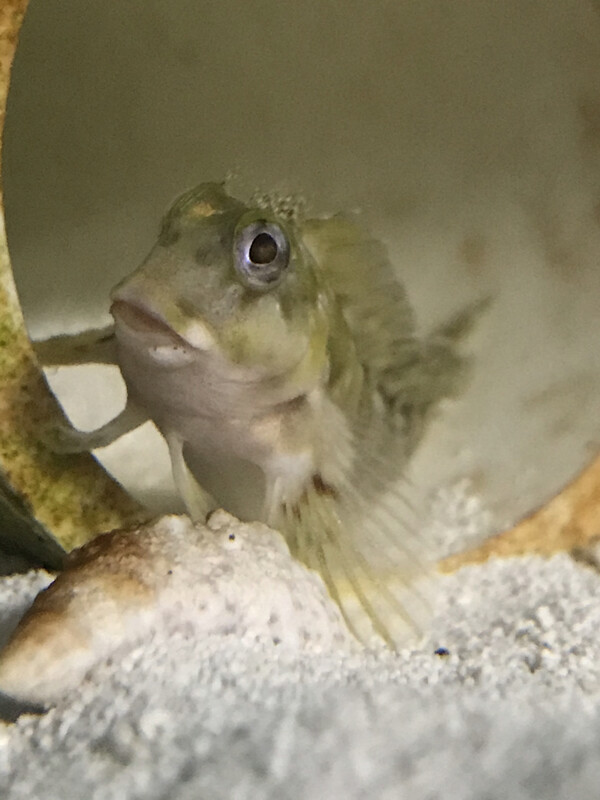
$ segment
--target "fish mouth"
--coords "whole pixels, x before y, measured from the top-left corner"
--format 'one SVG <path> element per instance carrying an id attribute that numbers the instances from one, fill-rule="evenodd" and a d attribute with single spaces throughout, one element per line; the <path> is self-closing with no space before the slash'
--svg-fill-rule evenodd
<path id="1" fill-rule="evenodd" d="M 183 334 L 176 331 L 165 320 L 162 316 L 150 310 L 145 306 L 129 300 L 118 299 L 113 301 L 110 310 L 115 320 L 117 332 L 119 328 L 128 336 L 137 339 L 154 348 L 174 348 L 180 351 L 206 351 L 214 349 L 215 343 L 213 334 L 203 322 L 199 321 L 190 322 Z"/>
<path id="2" fill-rule="evenodd" d="M 117 323 L 121 324 L 134 333 L 155 336 L 185 343 L 184 339 L 180 336 L 162 319 L 157 315 L 138 305 L 125 300 L 116 300 L 111 304 L 110 312 Z"/>

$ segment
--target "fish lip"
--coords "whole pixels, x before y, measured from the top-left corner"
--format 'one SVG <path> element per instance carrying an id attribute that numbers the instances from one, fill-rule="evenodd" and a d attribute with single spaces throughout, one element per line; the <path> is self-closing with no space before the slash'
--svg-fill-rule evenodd
<path id="1" fill-rule="evenodd" d="M 203 322 L 189 324 L 187 332 L 181 333 L 173 329 L 163 316 L 149 308 L 145 303 L 129 299 L 115 298 L 109 310 L 114 317 L 117 330 L 121 327 L 126 336 L 144 340 L 144 344 L 163 350 L 167 348 L 174 348 L 180 351 L 185 351 L 189 354 L 214 353 L 218 351 L 213 333 Z"/>
<path id="2" fill-rule="evenodd" d="M 189 347 L 189 343 L 173 330 L 163 318 L 142 305 L 129 300 L 115 299 L 111 304 L 110 311 L 116 323 L 121 324 L 134 333 L 160 335 L 184 344 Z"/>

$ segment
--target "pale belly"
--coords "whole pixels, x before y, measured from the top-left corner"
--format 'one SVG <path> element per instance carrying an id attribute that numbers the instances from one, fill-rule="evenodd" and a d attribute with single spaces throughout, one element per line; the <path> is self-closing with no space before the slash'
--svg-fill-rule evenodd
<path id="1" fill-rule="evenodd" d="M 166 437 L 175 434 L 184 445 L 184 456 L 187 464 L 200 484 L 221 506 L 244 520 L 265 519 L 265 500 L 276 480 L 283 499 L 293 500 L 300 495 L 316 469 L 311 431 L 316 426 L 310 410 L 299 403 L 268 403 L 263 392 L 254 384 L 233 381 L 207 366 L 205 359 L 183 361 L 177 366 L 140 358 L 140 354 L 122 346 L 119 353 L 120 367 L 130 398 L 144 409 Z"/>

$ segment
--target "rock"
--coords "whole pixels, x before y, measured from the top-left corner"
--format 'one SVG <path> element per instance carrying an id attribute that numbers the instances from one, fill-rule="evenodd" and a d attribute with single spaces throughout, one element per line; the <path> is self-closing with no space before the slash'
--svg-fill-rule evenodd
<path id="1" fill-rule="evenodd" d="M 103 534 L 69 556 L 66 568 L 47 589 L 39 594 L 0 656 L 0 691 L 20 701 L 48 705 L 75 688 L 94 665 L 151 635 L 168 635 L 168 631 L 187 630 L 194 637 L 228 637 L 255 642 L 260 639 L 274 647 L 306 652 L 356 645 L 319 576 L 293 559 L 281 535 L 260 523 L 244 524 L 223 511 L 216 511 L 205 526 L 195 525 L 185 516 L 165 516 L 146 526 Z"/>

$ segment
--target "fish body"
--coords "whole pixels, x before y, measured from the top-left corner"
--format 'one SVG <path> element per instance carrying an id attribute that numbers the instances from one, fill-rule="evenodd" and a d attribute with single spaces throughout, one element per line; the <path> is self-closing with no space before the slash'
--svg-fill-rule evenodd
<path id="1" fill-rule="evenodd" d="M 428 416 L 441 398 L 457 393 L 466 362 L 458 352 L 459 333 L 468 325 L 468 314 L 422 339 L 417 336 L 412 308 L 381 244 L 364 231 L 354 218 L 340 215 L 322 219 L 300 219 L 281 211 L 277 204 L 253 206 L 231 197 L 220 184 L 204 183 L 180 197 L 165 216 L 158 241 L 140 267 L 116 286 L 111 295 L 119 366 L 127 387 L 129 403 L 154 421 L 169 445 L 175 481 L 193 519 L 221 506 L 245 520 L 260 520 L 282 531 L 294 556 L 319 571 L 356 637 L 367 642 L 375 634 L 394 646 L 402 641 L 408 628 L 421 625 L 424 603 L 415 587 L 424 549 L 417 530 L 408 525 L 403 476 L 408 458 L 422 435 Z"/>

